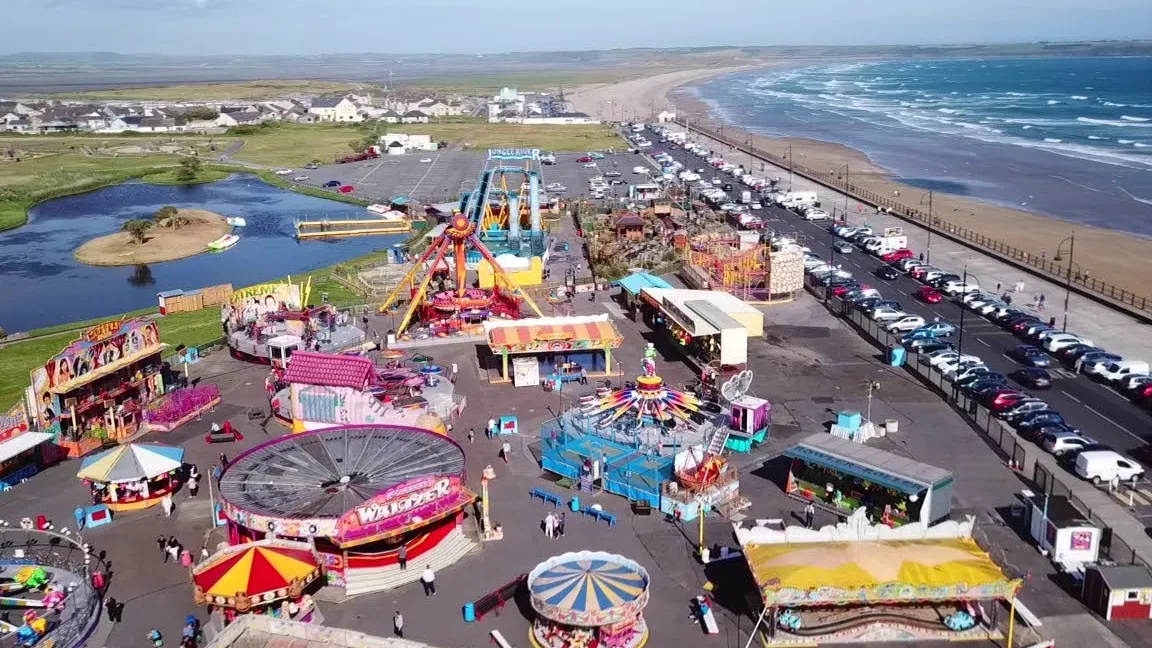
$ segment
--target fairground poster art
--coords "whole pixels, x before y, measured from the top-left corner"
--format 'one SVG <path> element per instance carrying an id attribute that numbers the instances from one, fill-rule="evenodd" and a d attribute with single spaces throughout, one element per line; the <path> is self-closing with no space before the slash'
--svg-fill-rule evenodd
<path id="1" fill-rule="evenodd" d="M 46 432 L 53 428 L 62 414 L 63 404 L 60 397 L 68 392 L 70 385 L 81 383 L 84 377 L 102 368 L 116 365 L 125 359 L 144 358 L 149 352 L 162 348 L 156 323 L 145 318 L 104 322 L 86 330 L 81 337 L 52 357 L 44 365 L 31 370 L 31 406 L 39 428 Z"/>

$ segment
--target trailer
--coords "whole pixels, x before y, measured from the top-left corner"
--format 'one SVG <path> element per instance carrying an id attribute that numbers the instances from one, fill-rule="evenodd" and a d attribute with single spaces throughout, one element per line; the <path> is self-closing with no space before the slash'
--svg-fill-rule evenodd
<path id="1" fill-rule="evenodd" d="M 380 149 L 376 146 L 370 146 L 362 152 L 339 158 L 337 158 L 336 163 L 341 164 L 356 162 L 373 159 L 380 157 Z"/>

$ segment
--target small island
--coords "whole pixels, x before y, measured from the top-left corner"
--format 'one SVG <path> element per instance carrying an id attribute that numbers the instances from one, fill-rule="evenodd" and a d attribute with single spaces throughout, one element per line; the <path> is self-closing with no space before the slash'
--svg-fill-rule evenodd
<path id="1" fill-rule="evenodd" d="M 167 206 L 157 211 L 150 219 L 135 219 L 124 222 L 122 231 L 90 240 L 75 250 L 74 257 L 81 263 L 98 266 L 125 266 L 164 262 L 188 257 L 207 251 L 207 244 L 231 232 L 231 227 L 224 216 L 208 211 L 193 209 L 183 209 Z"/>

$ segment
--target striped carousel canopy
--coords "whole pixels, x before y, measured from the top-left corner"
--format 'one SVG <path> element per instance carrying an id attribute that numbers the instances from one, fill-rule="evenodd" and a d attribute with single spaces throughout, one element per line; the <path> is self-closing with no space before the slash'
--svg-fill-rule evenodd
<path id="1" fill-rule="evenodd" d="M 647 571 L 638 564 L 621 556 L 599 552 L 578 552 L 555 557 L 538 566 L 528 577 L 528 586 L 534 607 L 542 614 L 557 621 L 580 624 L 580 619 L 612 621 L 620 612 L 632 612 L 646 603 L 649 581 Z"/>

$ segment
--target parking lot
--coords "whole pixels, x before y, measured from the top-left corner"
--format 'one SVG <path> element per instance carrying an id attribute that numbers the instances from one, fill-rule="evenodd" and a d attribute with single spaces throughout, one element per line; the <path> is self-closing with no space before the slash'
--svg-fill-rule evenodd
<path id="1" fill-rule="evenodd" d="M 385 203 L 397 196 L 405 195 L 424 203 L 456 202 L 461 192 L 473 189 L 487 161 L 487 151 L 446 149 L 433 152 L 418 151 L 358 162 L 324 165 L 317 169 L 298 172 L 308 174 L 308 180 L 298 183 L 316 188 L 324 188 L 325 183 L 333 181 L 354 187 L 353 195 L 375 203 Z M 539 165 L 543 184 L 556 182 L 566 187 L 565 197 L 577 197 L 588 194 L 588 179 L 602 172 L 616 169 L 626 174 L 633 157 L 625 153 L 609 154 L 599 162 L 599 168 L 586 168 L 575 161 L 582 153 L 558 153 L 556 165 Z M 619 168 L 611 167 L 614 161 Z"/>

